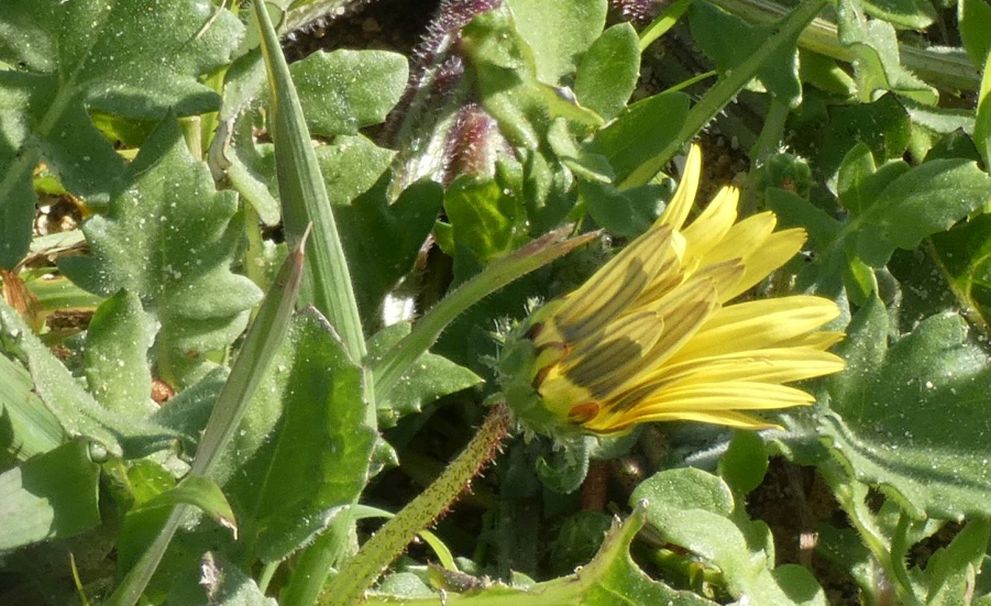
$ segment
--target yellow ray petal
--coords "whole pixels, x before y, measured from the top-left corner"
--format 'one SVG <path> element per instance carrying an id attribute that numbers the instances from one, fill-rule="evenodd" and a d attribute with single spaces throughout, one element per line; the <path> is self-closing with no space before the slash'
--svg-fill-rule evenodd
<path id="1" fill-rule="evenodd" d="M 796 228 L 773 233 L 766 238 L 760 247 L 754 250 L 744 258 L 745 273 L 733 288 L 721 293 L 721 300 L 725 302 L 748 290 L 766 277 L 789 261 L 800 250 L 806 239 L 806 234 L 804 230 Z"/>
<path id="2" fill-rule="evenodd" d="M 785 383 L 807 379 L 841 371 L 846 367 L 844 361 L 834 354 L 809 348 L 774 348 L 743 352 L 705 359 L 666 368 L 648 378 L 668 388 L 678 387 L 692 383 L 710 383 L 745 380 L 772 383 Z"/>
<path id="3" fill-rule="evenodd" d="M 739 196 L 739 190 L 732 186 L 726 186 L 719 191 L 712 201 L 692 223 L 681 232 L 686 241 L 686 257 L 694 259 L 700 258 L 723 239 L 736 221 Z"/>
<path id="4" fill-rule="evenodd" d="M 664 324 L 659 315 L 651 310 L 625 317 L 609 325 L 605 332 L 606 336 L 587 339 L 580 343 L 568 357 L 569 361 L 563 365 L 562 372 L 577 385 L 588 388 L 594 397 L 603 398 L 614 386 L 623 382 L 644 362 L 645 356 L 664 332 Z"/>
<path id="5" fill-rule="evenodd" d="M 684 284 L 662 300 L 654 309 L 664 328 L 650 349 L 646 351 L 637 365 L 627 376 L 626 380 L 613 386 L 617 394 L 634 389 L 640 384 L 642 375 L 659 367 L 670 357 L 675 354 L 684 343 L 689 340 L 717 307 L 717 293 L 711 279 L 706 277 L 699 277 Z"/>
<path id="6" fill-rule="evenodd" d="M 557 327 L 566 339 L 573 342 L 586 335 L 596 333 L 631 304 L 648 284 L 660 274 L 678 273 L 677 259 L 670 247 L 671 229 L 665 226 L 650 229 L 631 243 L 601 268 L 578 289 L 567 295 L 554 318 Z"/>
<path id="7" fill-rule="evenodd" d="M 721 240 L 713 246 L 702 258 L 702 264 L 714 264 L 728 259 L 739 258 L 745 258 L 754 251 L 760 248 L 773 231 L 777 221 L 776 216 L 770 212 L 763 212 L 746 218 L 732 226 Z"/>
<path id="8" fill-rule="evenodd" d="M 692 340 L 671 359 L 672 363 L 734 351 L 753 350 L 790 344 L 790 340 L 804 336 L 839 315 L 839 310 L 833 301 L 818 297 L 800 295 L 795 296 L 740 303 L 723 307 L 713 314 Z"/>
<path id="9" fill-rule="evenodd" d="M 657 224 L 669 225 L 676 230 L 681 229 L 691 209 L 697 192 L 701 171 L 702 160 L 700 147 L 693 143 L 688 154 L 682 178 L 674 195 L 657 221 Z"/>
<path id="10" fill-rule="evenodd" d="M 665 387 L 631 407 L 640 411 L 701 410 L 755 410 L 780 408 L 798 406 L 812 403 L 816 400 L 808 393 L 796 388 L 777 384 L 742 381 L 730 381 L 721 383 L 703 384 L 692 384 L 670 388 Z"/>
<path id="11" fill-rule="evenodd" d="M 685 411 L 662 412 L 658 411 L 638 414 L 631 413 L 617 416 L 600 416 L 583 425 L 588 429 L 596 432 L 607 433 L 621 432 L 636 424 L 648 422 L 683 421 L 689 421 L 720 425 L 737 428 L 756 430 L 781 427 L 772 423 L 753 416 L 731 411 L 706 411 L 684 410 Z"/>
<path id="12" fill-rule="evenodd" d="M 837 343 L 841 341 L 846 337 L 846 333 L 835 331 L 820 331 L 790 339 L 780 345 L 791 347 L 807 347 L 821 350 L 825 350 Z"/>

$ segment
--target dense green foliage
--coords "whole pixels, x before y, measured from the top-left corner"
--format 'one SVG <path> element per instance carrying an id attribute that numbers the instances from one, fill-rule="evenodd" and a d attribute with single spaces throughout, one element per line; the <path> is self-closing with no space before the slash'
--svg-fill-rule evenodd
<path id="1" fill-rule="evenodd" d="M 673 0 L 537 0 L 445 1 L 417 53 L 340 49 L 320 51 L 287 65 L 279 45 L 367 4 L 356 0 L 277 0 L 262 8 L 234 0 L 3 0 L 0 9 L 0 603 L 285 604 L 346 603 L 365 590 L 368 604 L 528 604 L 991 605 L 991 572 L 985 566 L 991 529 L 991 7 L 986 0 Z M 768 416 L 781 428 L 757 433 L 677 423 L 557 444 L 518 426 L 477 448 L 481 458 L 440 497 L 413 501 L 465 444 L 499 394 L 495 362 L 503 335 L 537 303 L 566 292 L 652 223 L 670 197 L 687 144 L 701 140 L 707 155 L 703 193 L 732 180 L 742 189 L 744 215 L 766 208 L 809 234 L 805 252 L 753 292 L 755 297 L 807 292 L 838 301 L 847 371 L 806 385 L 816 404 Z M 397 560 L 368 540 L 378 521 L 412 503 L 428 521 L 443 512 L 490 456 L 494 460 L 452 517 L 403 529 L 425 541 Z M 81 222 L 60 230 L 54 208 L 69 208 Z M 761 518 L 761 504 L 777 499 L 783 512 Z"/>

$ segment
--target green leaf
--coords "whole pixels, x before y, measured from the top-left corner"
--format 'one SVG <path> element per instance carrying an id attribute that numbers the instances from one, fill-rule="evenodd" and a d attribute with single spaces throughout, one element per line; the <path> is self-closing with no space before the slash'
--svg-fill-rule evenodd
<path id="1" fill-rule="evenodd" d="M 802 81 L 810 83 L 822 90 L 842 98 L 853 97 L 856 91 L 855 82 L 840 66 L 835 59 L 805 49 L 799 48 L 799 73 Z"/>
<path id="2" fill-rule="evenodd" d="M 625 107 L 627 101 L 634 90 L 639 76 L 640 61 L 639 42 L 636 31 L 629 23 L 621 23 L 607 29 L 595 41 L 583 56 L 577 70 L 574 87 L 576 96 L 582 105 L 591 109 L 607 120 L 617 116 Z"/>
<path id="3" fill-rule="evenodd" d="M 984 66 L 984 73 L 978 97 L 978 104 L 973 135 L 975 145 L 983 161 L 985 168 L 991 167 L 991 50 L 989 50 Z"/>
<path id="4" fill-rule="evenodd" d="M 876 288 L 868 266 L 882 268 L 896 249 L 913 250 L 926 237 L 949 229 L 953 224 L 986 205 L 991 198 L 991 178 L 977 168 L 975 162 L 958 159 L 937 159 L 912 168 L 900 160 L 883 165 L 876 172 L 870 173 L 871 160 L 862 148 L 854 148 L 841 170 L 841 202 L 854 213 L 845 223 L 835 220 L 803 198 L 789 192 L 772 188 L 767 190 L 767 202 L 786 225 L 806 226 L 819 255 L 803 272 L 801 282 L 805 288 L 814 284 L 818 292 L 838 294 L 844 280 L 859 303 Z"/>
<path id="5" fill-rule="evenodd" d="M 940 135 L 949 135 L 961 131 L 968 134 L 973 132 L 975 124 L 974 117 L 974 112 L 970 109 L 940 107 L 921 104 L 913 100 L 907 98 L 902 100 L 903 105 L 914 125 Z"/>
<path id="6" fill-rule="evenodd" d="M 280 205 L 276 197 L 277 187 L 275 182 L 274 163 L 270 155 L 266 158 L 256 144 L 254 136 L 254 128 L 249 112 L 235 121 L 234 132 L 229 143 L 229 147 L 225 150 L 222 164 L 226 165 L 225 171 L 232 185 L 255 210 L 264 225 L 277 225 L 281 219 Z M 218 145 L 222 138 L 218 136 L 214 145 Z"/>
<path id="7" fill-rule="evenodd" d="M 605 157 L 591 152 L 586 148 L 579 147 L 575 137 L 569 130 L 567 121 L 559 118 L 553 121 L 547 133 L 547 143 L 563 165 L 569 169 L 578 178 L 599 183 L 609 183 L 613 177 L 612 170 Z"/>
<path id="8" fill-rule="evenodd" d="M 145 418 L 107 410 L 96 402 L 68 370 L 24 323 L 20 316 L 4 302 L 0 300 L 0 349 L 23 360 L 30 371 L 34 390 L 70 437 L 82 436 L 94 440 L 111 453 L 117 455 L 126 454 L 130 457 L 140 457 L 163 447 L 177 436 L 173 431 L 155 424 Z"/>
<path id="9" fill-rule="evenodd" d="M 333 144 L 316 147 L 315 151 L 320 169 L 324 178 L 332 205 L 339 206 L 348 205 L 375 186 L 389 166 L 395 154 L 393 151 L 379 147 L 365 137 L 359 136 L 337 136 Z M 347 230 L 342 229 L 342 238 Z M 335 208 L 336 213 L 342 212 Z"/>
<path id="10" fill-rule="evenodd" d="M 856 480 L 880 487 L 915 517 L 927 516 L 958 520 L 971 515 L 986 517 L 991 510 L 986 496 L 991 488 L 991 476 L 983 443 L 986 415 L 984 396 L 991 387 L 991 360 L 981 348 L 968 342 L 966 323 L 956 314 L 948 313 L 927 318 L 915 330 L 888 347 L 885 340 L 891 329 L 885 307 L 875 298 L 854 317 L 846 339 L 837 352 L 848 361 L 848 370 L 828 381 L 828 407 L 819 412 L 819 430 Z"/>
<path id="11" fill-rule="evenodd" d="M 556 85 L 567 75 L 574 73 L 578 60 L 601 34 L 605 23 L 607 4 L 606 0 L 575 0 L 568 2 L 546 2 L 542 0 L 506 0 L 514 16 L 516 29 L 533 51 L 537 79 L 547 84 Z"/>
<path id="12" fill-rule="evenodd" d="M 864 11 L 871 15 L 885 20 L 895 25 L 907 28 L 924 29 L 933 23 L 937 15 L 935 10 L 931 3 L 925 0 L 861 0 Z"/>
<path id="13" fill-rule="evenodd" d="M 259 398 L 277 401 L 282 411 L 281 418 L 263 444 L 239 470 L 227 487 L 243 525 L 245 540 L 252 544 L 258 557 L 267 562 L 277 562 L 311 541 L 343 507 L 350 505 L 364 487 L 370 454 L 377 437 L 375 431 L 364 423 L 361 370 L 346 354 L 333 331 L 314 309 L 297 316 L 274 365 L 279 375 L 274 389 L 259 392 Z"/>
<path id="14" fill-rule="evenodd" d="M 954 159 L 944 159 L 927 162 L 895 178 L 879 193 L 878 198 L 865 212 L 857 217 L 853 223 L 859 230 L 856 242 L 858 255 L 871 266 L 880 267 L 886 263 L 895 248 L 912 249 L 926 236 L 949 229 L 954 223 L 991 202 L 991 178 L 979 169 L 974 162 Z"/>
<path id="15" fill-rule="evenodd" d="M 746 495 L 760 485 L 768 468 L 768 450 L 763 440 L 755 433 L 751 431 L 735 431 L 725 453 L 719 460 L 719 475 L 731 488 L 736 495 Z"/>
<path id="16" fill-rule="evenodd" d="M 168 507 L 185 504 L 195 507 L 207 515 L 217 523 L 222 526 L 237 532 L 234 512 L 220 488 L 214 481 L 207 477 L 195 475 L 189 475 L 174 487 L 159 494 L 150 500 L 141 505 L 141 509 L 150 509 Z"/>
<path id="17" fill-rule="evenodd" d="M 665 540 L 693 552 L 721 571 L 730 594 L 737 598 L 749 597 L 756 604 L 796 604 L 812 606 L 827 606 L 825 594 L 809 571 L 795 565 L 774 568 L 773 546 L 761 547 L 759 535 L 767 536 L 767 526 L 744 519 L 737 522 L 730 517 L 734 509 L 734 500 L 730 488 L 717 477 L 697 469 L 682 468 L 660 472 L 640 484 L 633 492 L 630 502 L 644 502 L 648 520 Z"/>
<path id="18" fill-rule="evenodd" d="M 121 290 L 98 307 L 88 327 L 84 352 L 85 360 L 85 372 L 90 392 L 108 410 L 142 417 L 157 409 L 151 401 L 151 373 L 147 355 L 155 336 L 155 322 L 142 308 L 137 296 L 125 290 Z"/>
<path id="19" fill-rule="evenodd" d="M 551 551 L 549 559 L 554 573 L 563 576 L 568 574 L 592 560 L 600 547 L 612 524 L 611 516 L 605 513 L 596 511 L 579 511 L 562 522 L 557 536 L 551 546 Z"/>
<path id="20" fill-rule="evenodd" d="M 654 157 L 674 140 L 688 112 L 690 98 L 679 91 L 655 95 L 632 104 L 611 123 L 597 132 L 590 145 L 591 151 L 605 155 L 616 174 L 615 183 L 622 183 L 637 168 Z"/>
<path id="21" fill-rule="evenodd" d="M 955 227 L 947 232 L 934 235 L 932 239 L 933 249 L 945 276 L 951 282 L 953 294 L 960 299 L 969 313 L 969 319 L 986 330 L 991 323 L 991 215 L 983 214 Z"/>
<path id="22" fill-rule="evenodd" d="M 629 237 L 635 237 L 643 233 L 649 228 L 656 217 L 661 197 L 658 186 L 649 185 L 622 191 L 610 185 L 584 181 L 579 181 L 578 188 L 579 200 L 584 203 L 589 216 L 599 225 L 614 234 Z"/>
<path id="23" fill-rule="evenodd" d="M 360 128 L 383 122 L 387 114 L 399 100 L 405 90 L 408 79 L 407 58 L 397 53 L 373 50 L 337 50 L 329 53 L 318 51 L 291 65 L 290 73 L 297 90 L 304 114 L 312 134 L 329 137 L 337 135 L 357 135 Z"/>
<path id="24" fill-rule="evenodd" d="M 440 356 L 426 351 L 420 357 L 399 380 L 398 384 L 387 396 L 377 401 L 380 426 L 387 427 L 394 426 L 397 420 L 408 414 L 420 412 L 423 406 L 443 396 L 475 386 L 482 382 L 481 378 L 470 370 Z M 408 322 L 400 322 L 378 332 L 369 342 L 369 353 L 368 364 L 375 366 L 386 352 L 409 334 L 412 328 Z"/>
<path id="25" fill-rule="evenodd" d="M 461 48 L 470 63 L 476 87 L 484 109 L 498 121 L 501 132 L 512 145 L 529 150 L 540 150 L 547 129 L 555 118 L 564 118 L 587 128 L 600 126 L 604 121 L 596 113 L 579 105 L 553 85 L 557 81 L 546 82 L 537 74 L 542 65 L 530 43 L 519 30 L 520 24 L 515 20 L 512 12 L 504 7 L 484 12 L 473 19 L 462 31 Z M 575 3 L 553 4 L 521 0 L 521 6 L 525 5 L 528 19 L 539 21 L 543 11 L 560 11 L 565 14 L 572 10 L 581 10 L 591 3 L 600 4 L 599 0 L 584 0 Z M 553 36 L 547 41 L 541 41 L 540 45 L 557 44 Z M 601 26 L 587 42 L 591 43 L 601 30 Z M 531 3 L 535 13 L 529 16 Z M 541 32 L 546 23 L 538 25 Z"/>
<path id="26" fill-rule="evenodd" d="M 837 177 L 837 196 L 844 207 L 853 213 L 858 214 L 874 201 L 877 192 L 865 187 L 871 183 L 870 177 L 877 171 L 873 155 L 870 148 L 862 142 L 858 142 L 847 154 L 840 165 Z"/>
<path id="27" fill-rule="evenodd" d="M 67 5 L 56 0 L 10 0 L 0 20 L 0 59 L 13 64 L 21 63 L 31 72 L 57 75 L 62 87 L 58 94 L 60 98 L 82 96 L 89 106 L 132 117 L 161 118 L 169 108 L 183 116 L 216 109 L 218 98 L 212 90 L 198 82 L 198 77 L 225 64 L 244 28 L 230 12 L 223 9 L 203 35 L 196 35 L 214 11 L 213 5 L 205 0 L 183 0 L 165 5 L 149 0 L 110 3 L 88 0 Z"/>
<path id="28" fill-rule="evenodd" d="M 421 181 L 410 186 L 391 204 L 387 201 L 384 183 L 356 198 L 351 205 L 336 207 L 342 230 L 342 239 L 350 265 L 362 279 L 355 284 L 355 292 L 363 317 L 369 326 L 375 326 L 385 297 L 412 268 L 420 250 L 434 224 L 443 199 L 443 190 L 440 185 L 429 181 Z"/>
<path id="29" fill-rule="evenodd" d="M 859 98 L 865 102 L 874 99 L 876 91 L 891 91 L 929 105 L 934 105 L 938 100 L 938 92 L 900 65 L 899 45 L 894 27 L 885 21 L 866 20 L 852 0 L 840 0 L 837 15 L 840 42 L 854 53 L 857 59 L 854 63 Z"/>
<path id="30" fill-rule="evenodd" d="M 88 453 L 90 445 L 86 440 L 76 440 L 31 459 L 17 467 L 0 474 L 0 526 L 5 530 L 0 535 L 0 550 L 8 550 L 39 541 L 71 537 L 96 526 L 100 523 L 98 499 L 99 466 L 91 461 Z"/>
<path id="31" fill-rule="evenodd" d="M 7 454 L 12 459 L 23 461 L 56 448 L 65 441 L 65 434 L 56 417 L 48 411 L 39 397 L 34 393 L 32 380 L 28 371 L 19 364 L 4 355 L 0 355 L 0 448 L 5 451 L 4 456 L 0 457 L 0 466 L 7 462 Z"/>
<path id="32" fill-rule="evenodd" d="M 133 507 L 137 508 L 142 506 L 161 494 L 175 487 L 175 478 L 166 468 L 149 458 L 131 462 L 126 468 L 126 480 L 129 485 L 129 492 L 133 500 Z"/>
<path id="33" fill-rule="evenodd" d="M 455 246 L 463 247 L 473 253 L 478 262 L 484 265 L 505 254 L 520 244 L 526 236 L 525 223 L 525 212 L 519 199 L 512 193 L 507 193 L 496 181 L 489 179 L 484 180 L 468 175 L 456 179 L 447 189 L 444 199 L 444 209 L 452 226 Z"/>
<path id="34" fill-rule="evenodd" d="M 734 498 L 728 486 L 717 477 L 698 469 L 684 468 L 658 473 L 640 484 L 631 496 L 631 502 L 635 503 L 645 499 L 647 503 L 647 518 L 652 521 L 658 516 L 662 517 L 669 510 L 686 510 L 697 509 L 725 516 L 730 515 L 734 509 Z"/>
<path id="35" fill-rule="evenodd" d="M 872 103 L 864 103 L 856 105 L 829 107 L 828 126 L 817 157 L 818 170 L 830 181 L 846 155 L 855 147 L 862 144 L 867 146 L 879 162 L 902 158 L 910 142 L 911 130 L 911 121 L 905 109 L 894 95 L 888 94 Z"/>
<path id="36" fill-rule="evenodd" d="M 254 579 L 232 562 L 222 557 L 215 557 L 212 552 L 207 552 L 202 557 L 198 566 L 177 579 L 168 595 L 168 604 L 182 604 L 186 606 L 278 606 L 276 599 L 266 596 Z"/>
<path id="37" fill-rule="evenodd" d="M 949 544 L 932 555 L 926 563 L 925 580 L 928 591 L 926 604 L 934 606 L 949 606 L 966 602 L 973 591 L 976 574 L 982 567 L 988 546 L 991 525 L 985 518 L 968 523 L 953 539 Z"/>
<path id="38" fill-rule="evenodd" d="M 991 20 L 991 9 L 986 0 L 959 0 L 957 5 L 959 30 L 963 45 L 975 67 L 979 69 L 984 68 L 988 56 L 991 51 L 991 29 L 987 28 Z"/>
<path id="39" fill-rule="evenodd" d="M 236 18 L 225 9 L 202 35 L 195 35 L 215 10 L 209 0 L 183 0 L 163 5 L 153 0 L 114 2 L 85 0 L 67 5 L 57 0 L 10 0 L 0 16 L 0 61 L 19 67 L 24 72 L 0 71 L 0 210 L 0 266 L 11 267 L 26 252 L 35 198 L 30 186 L 31 173 L 43 158 L 69 190 L 98 203 L 105 200 L 123 165 L 108 142 L 103 139 L 86 114 L 89 108 L 139 118 L 160 118 L 170 109 L 183 116 L 217 109 L 218 95 L 197 79 L 226 63 L 243 29 Z"/>
<path id="40" fill-rule="evenodd" d="M 462 594 L 447 591 L 444 600 L 451 605 L 524 603 L 530 606 L 557 606 L 563 604 L 579 606 L 614 606 L 618 604 L 662 604 L 668 606 L 715 606 L 716 603 L 701 597 L 690 591 L 674 590 L 662 582 L 653 579 L 641 570 L 630 555 L 630 545 L 644 525 L 645 509 L 640 505 L 624 523 L 614 523 L 593 560 L 580 568 L 580 572 L 526 587 L 509 586 L 496 583 Z M 369 606 L 392 604 L 436 604 L 439 597 L 395 596 L 372 594 L 365 599 Z M 791 602 L 773 602 L 782 605 Z"/>
<path id="41" fill-rule="evenodd" d="M 693 37 L 698 46 L 713 60 L 721 74 L 738 68 L 775 32 L 772 27 L 751 25 L 736 16 L 708 3 L 693 3 L 689 13 Z M 785 45 L 770 56 L 755 75 L 771 94 L 787 107 L 797 107 L 802 97 L 801 83 L 798 76 L 798 54 L 794 45 Z"/>
<path id="42" fill-rule="evenodd" d="M 60 270 L 89 291 L 107 295 L 123 288 L 139 297 L 145 309 L 154 314 L 162 328 L 155 349 L 160 376 L 171 382 L 181 383 L 204 353 L 226 347 L 245 329 L 249 309 L 261 298 L 258 288 L 248 279 L 229 270 L 243 234 L 234 192 L 217 192 L 207 167 L 191 158 L 176 121 L 168 119 L 161 124 L 126 171 L 125 182 L 129 186 L 113 199 L 105 215 L 95 215 L 82 226 L 90 246 L 90 255 L 62 259 Z"/>

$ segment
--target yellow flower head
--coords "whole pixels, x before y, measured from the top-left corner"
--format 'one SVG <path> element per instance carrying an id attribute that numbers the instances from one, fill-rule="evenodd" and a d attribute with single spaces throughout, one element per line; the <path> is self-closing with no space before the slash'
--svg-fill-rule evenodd
<path id="1" fill-rule="evenodd" d="M 824 350 L 841 339 L 844 333 L 816 330 L 839 315 L 834 302 L 814 296 L 793 296 L 728 304 L 792 258 L 807 239 L 803 229 L 775 230 L 776 216 L 768 211 L 737 221 L 738 189 L 725 186 L 689 226 L 684 226 L 695 197 L 701 169 L 701 152 L 693 145 L 680 185 L 660 219 L 577 289 L 539 309 L 522 329 L 529 351 L 525 385 L 506 388 L 507 399 L 524 421 L 539 431 L 554 433 L 563 428 L 603 434 L 627 430 L 640 422 L 686 420 L 747 428 L 774 426 L 748 412 L 811 404 L 815 398 L 799 389 L 782 384 L 838 372 L 845 367 L 842 359 Z M 506 355 L 516 355 L 510 346 Z"/>

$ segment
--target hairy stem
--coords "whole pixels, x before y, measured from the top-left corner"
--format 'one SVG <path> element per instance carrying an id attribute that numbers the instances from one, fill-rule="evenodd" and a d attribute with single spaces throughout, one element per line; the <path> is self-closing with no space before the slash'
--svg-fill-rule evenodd
<path id="1" fill-rule="evenodd" d="M 364 591 L 371 586 L 382 572 L 405 548 L 418 532 L 434 522 L 445 513 L 486 465 L 492 461 L 509 429 L 510 413 L 504 404 L 498 404 L 491 409 L 483 424 L 466 447 L 431 485 L 378 530 L 362 547 L 354 558 L 348 561 L 333 580 L 325 593 L 326 599 L 321 602 L 324 606 L 344 606 L 356 603 Z"/>

